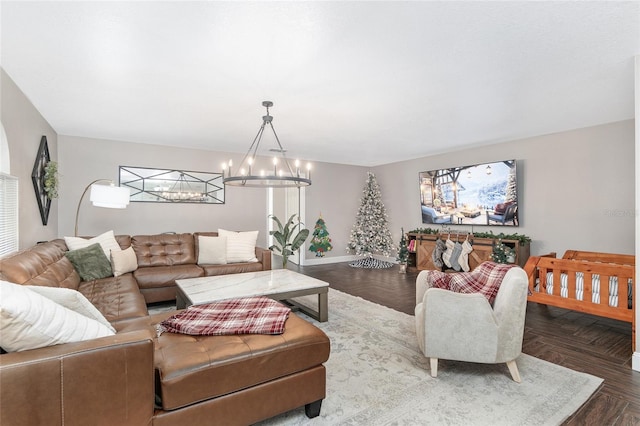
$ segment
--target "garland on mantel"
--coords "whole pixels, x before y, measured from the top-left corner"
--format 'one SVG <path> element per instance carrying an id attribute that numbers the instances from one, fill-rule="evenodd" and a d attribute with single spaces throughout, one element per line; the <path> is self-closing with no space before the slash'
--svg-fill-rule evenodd
<path id="1" fill-rule="evenodd" d="M 491 231 L 487 232 L 476 232 L 470 233 L 476 238 L 500 239 L 503 240 L 516 240 L 523 244 L 531 242 L 531 238 L 523 234 L 513 233 L 515 234 L 505 234 L 503 233 L 495 234 Z M 418 228 L 409 232 L 409 233 L 424 234 L 432 235 L 437 234 L 444 234 L 448 231 L 443 230 L 428 228 Z M 460 234 L 464 234 L 466 232 L 460 232 Z"/>

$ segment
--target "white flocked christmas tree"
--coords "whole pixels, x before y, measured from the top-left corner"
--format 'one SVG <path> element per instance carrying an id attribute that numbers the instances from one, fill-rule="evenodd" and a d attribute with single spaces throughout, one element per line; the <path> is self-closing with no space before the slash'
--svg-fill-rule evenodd
<path id="1" fill-rule="evenodd" d="M 349 266 L 363 268 L 391 268 L 392 263 L 376 259 L 372 256 L 377 253 L 387 257 L 395 248 L 391 234 L 388 227 L 388 219 L 384 205 L 381 198 L 380 188 L 373 173 L 369 172 L 355 223 L 352 228 L 349 242 L 346 250 L 364 258 L 351 262 Z"/>

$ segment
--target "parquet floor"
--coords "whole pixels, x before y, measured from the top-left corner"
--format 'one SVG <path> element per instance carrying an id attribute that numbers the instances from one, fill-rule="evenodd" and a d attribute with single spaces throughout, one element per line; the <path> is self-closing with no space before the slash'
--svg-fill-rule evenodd
<path id="1" fill-rule="evenodd" d="M 569 426 L 584 425 L 640 425 L 640 373 L 631 369 L 632 346 L 631 339 L 631 324 L 533 303 L 528 303 L 523 352 L 547 361 L 603 378 L 603 386 L 564 424 Z M 412 315 L 415 304 L 415 294 L 414 287 L 417 271 L 410 271 L 406 274 L 398 274 L 398 267 L 380 270 L 351 268 L 347 263 L 299 267 L 298 271 L 330 283 L 330 287 Z"/>

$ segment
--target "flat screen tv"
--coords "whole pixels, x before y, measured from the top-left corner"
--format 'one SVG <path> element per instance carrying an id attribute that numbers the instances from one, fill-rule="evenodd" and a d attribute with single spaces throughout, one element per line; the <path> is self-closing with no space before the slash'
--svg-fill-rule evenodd
<path id="1" fill-rule="evenodd" d="M 426 224 L 447 225 L 481 225 L 518 226 L 518 202 L 516 164 L 516 160 L 505 160 L 496 162 L 419 172 L 422 223 Z"/>

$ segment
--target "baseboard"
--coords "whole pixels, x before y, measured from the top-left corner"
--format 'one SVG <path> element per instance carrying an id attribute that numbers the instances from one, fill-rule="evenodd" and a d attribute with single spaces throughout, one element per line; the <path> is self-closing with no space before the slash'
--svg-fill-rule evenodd
<path id="1" fill-rule="evenodd" d="M 348 255 L 349 256 L 326 257 L 322 257 L 304 260 L 304 266 L 322 265 L 327 264 L 346 262 L 350 262 L 361 258 L 360 256 Z M 397 263 L 395 259 L 396 258 L 379 256 L 374 256 L 374 258 L 387 261 L 393 263 Z"/>
<path id="2" fill-rule="evenodd" d="M 634 352 L 632 356 L 632 369 L 636 371 L 640 371 L 640 353 L 638 352 Z"/>
<path id="3" fill-rule="evenodd" d="M 326 257 L 318 257 L 310 259 L 305 259 L 304 264 L 306 266 L 320 265 L 345 262 L 349 262 L 357 259 L 357 256 L 349 255 L 348 256 Z"/>

